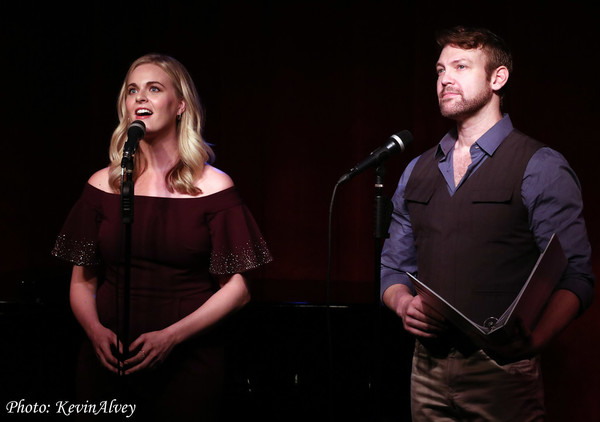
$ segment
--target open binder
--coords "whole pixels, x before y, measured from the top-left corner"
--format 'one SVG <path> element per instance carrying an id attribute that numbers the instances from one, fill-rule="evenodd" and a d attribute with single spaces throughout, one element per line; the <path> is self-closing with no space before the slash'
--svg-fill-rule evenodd
<path id="1" fill-rule="evenodd" d="M 567 260 L 557 237 L 554 233 L 547 246 L 538 259 L 531 273 L 513 302 L 501 316 L 491 315 L 486 320 L 484 325 L 479 325 L 468 318 L 438 294 L 411 274 L 407 273 L 413 281 L 416 290 L 424 302 L 443 316 L 469 337 L 482 348 L 492 348 L 509 340 L 515 324 L 520 320 L 524 326 L 533 331 L 545 306 L 567 265 Z"/>

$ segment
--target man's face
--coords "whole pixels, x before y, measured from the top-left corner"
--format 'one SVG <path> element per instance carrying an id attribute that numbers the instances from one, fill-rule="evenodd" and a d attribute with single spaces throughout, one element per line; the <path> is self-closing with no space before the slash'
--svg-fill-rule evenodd
<path id="1" fill-rule="evenodd" d="M 493 96 L 493 92 L 490 80 L 487 76 L 485 68 L 487 58 L 482 49 L 473 49 L 465 50 L 448 44 L 441 52 L 436 68 L 438 76 L 437 83 L 437 93 L 441 114 L 445 117 L 457 120 L 463 120 L 474 115 L 490 102 Z"/>

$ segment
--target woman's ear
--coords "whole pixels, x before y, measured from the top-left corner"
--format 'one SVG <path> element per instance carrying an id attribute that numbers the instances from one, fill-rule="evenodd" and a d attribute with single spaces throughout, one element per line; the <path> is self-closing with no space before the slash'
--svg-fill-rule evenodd
<path id="1" fill-rule="evenodd" d="M 186 110 L 186 106 L 185 101 L 181 100 L 178 110 L 178 115 L 182 115 L 185 111 Z"/>

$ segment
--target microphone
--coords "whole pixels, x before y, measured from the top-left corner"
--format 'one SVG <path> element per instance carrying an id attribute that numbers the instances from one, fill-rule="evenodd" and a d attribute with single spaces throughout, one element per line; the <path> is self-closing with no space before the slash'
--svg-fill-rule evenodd
<path id="1" fill-rule="evenodd" d="M 385 145 L 375 150 L 364 160 L 353 168 L 339 179 L 338 184 L 344 183 L 368 168 L 372 166 L 376 166 L 395 153 L 404 152 L 408 146 L 413 142 L 413 136 L 408 130 L 404 130 L 391 136 Z"/>
<path id="2" fill-rule="evenodd" d="M 145 124 L 141 120 L 136 120 L 130 124 L 127 133 L 127 140 L 124 146 L 123 153 L 123 159 L 127 159 L 134 155 L 137 149 L 140 140 L 145 136 L 146 128 Z"/>

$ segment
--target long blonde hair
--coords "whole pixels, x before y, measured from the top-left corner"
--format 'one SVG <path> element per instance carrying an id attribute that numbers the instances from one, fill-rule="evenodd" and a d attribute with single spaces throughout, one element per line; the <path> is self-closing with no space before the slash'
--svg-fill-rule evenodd
<path id="1" fill-rule="evenodd" d="M 137 67 L 144 64 L 155 64 L 165 71 L 172 81 L 178 97 L 184 100 L 186 107 L 185 111 L 177 122 L 177 132 L 179 159 L 166 175 L 165 180 L 168 190 L 173 193 L 177 192 L 182 194 L 195 195 L 202 193 L 200 189 L 195 186 L 195 181 L 203 172 L 205 164 L 213 161 L 215 157 L 212 148 L 202 137 L 203 111 L 197 90 L 191 77 L 185 67 L 178 61 L 171 57 L 159 54 L 149 54 L 141 57 L 132 63 L 123 82 L 117 103 L 117 111 L 120 123 L 113 132 L 109 150 L 110 163 L 109 170 L 109 184 L 115 192 L 120 192 L 121 174 L 121 163 L 123 147 L 127 137 L 127 131 L 129 124 L 126 107 L 127 87 L 130 74 Z M 146 161 L 142 152 L 139 148 L 134 157 L 134 181 L 145 171 Z"/>

